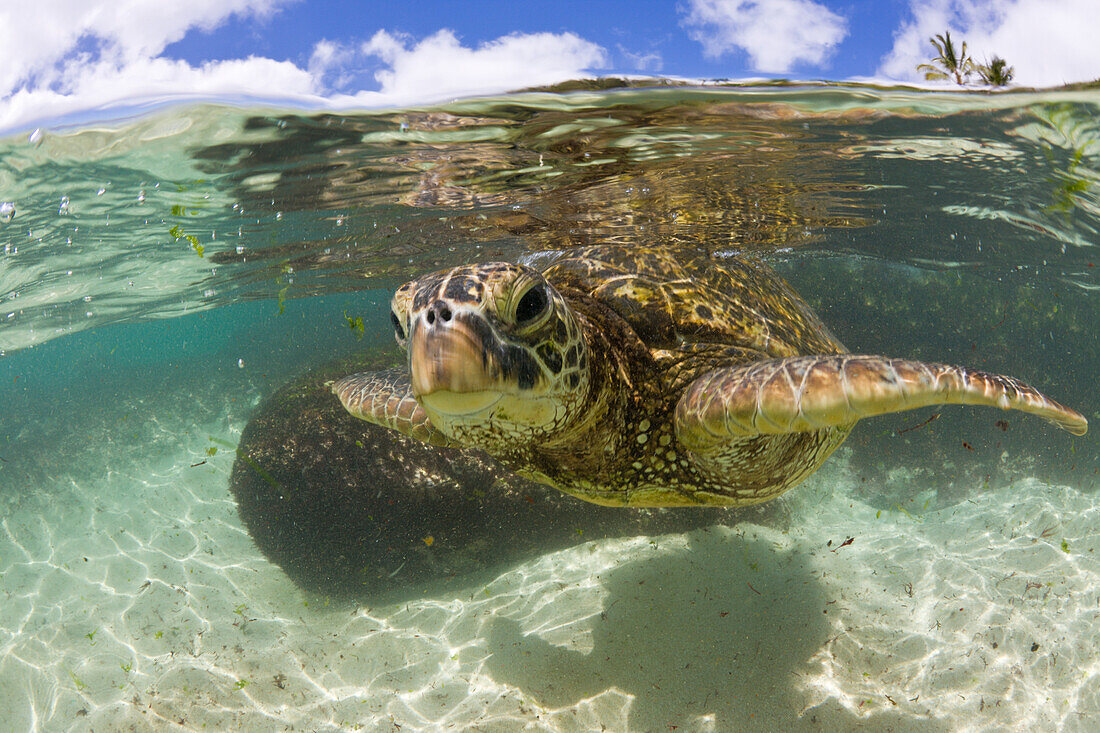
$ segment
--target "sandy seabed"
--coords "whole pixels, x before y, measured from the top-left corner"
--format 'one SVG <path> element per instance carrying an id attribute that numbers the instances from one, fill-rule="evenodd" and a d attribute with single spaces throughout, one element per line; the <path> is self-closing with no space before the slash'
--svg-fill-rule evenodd
<path id="1" fill-rule="evenodd" d="M 728 731 L 732 730 L 1091 731 L 1100 729 L 1100 503 L 1095 495 L 1028 479 L 931 512 L 880 510 L 854 499 L 844 454 L 784 500 L 790 520 L 785 530 L 745 524 L 674 535 L 589 542 L 535 559 L 450 595 L 378 607 L 335 605 L 304 594 L 259 554 L 238 520 L 227 484 L 233 451 L 210 454 L 211 434 L 234 443 L 244 424 L 225 420 L 191 429 L 168 450 L 82 478 L 64 476 L 30 496 L 9 498 L 0 510 L 0 730 L 223 730 Z"/>

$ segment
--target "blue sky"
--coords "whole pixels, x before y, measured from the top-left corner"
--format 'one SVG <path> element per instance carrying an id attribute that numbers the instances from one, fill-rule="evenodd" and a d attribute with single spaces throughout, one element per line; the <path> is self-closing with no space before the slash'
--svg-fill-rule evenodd
<path id="1" fill-rule="evenodd" d="M 649 73 L 687 77 L 734 78 L 778 75 L 754 69 L 746 53 L 734 51 L 717 58 L 706 58 L 701 44 L 691 38 L 681 24 L 687 4 L 665 0 L 638 0 L 634 2 L 583 0 L 534 1 L 506 0 L 391 2 L 340 2 L 336 0 L 314 0 L 288 5 L 268 22 L 234 18 L 211 32 L 193 31 L 166 49 L 166 55 L 196 63 L 209 59 L 227 59 L 254 53 L 285 60 L 308 60 L 314 43 L 321 38 L 351 44 L 382 30 L 422 39 L 445 27 L 453 30 L 465 46 L 474 46 L 513 33 L 572 32 L 607 49 L 609 65 L 602 73 Z M 908 0 L 852 0 L 841 2 L 827 1 L 819 3 L 848 19 L 848 33 L 826 64 L 795 63 L 791 73 L 796 77 L 840 79 L 872 75 L 893 44 L 892 36 L 909 10 Z M 370 86 L 372 80 L 364 73 L 363 85 Z M 659 69 L 654 69 L 654 55 L 660 60 Z"/>
<path id="2" fill-rule="evenodd" d="M 320 107 L 353 108 L 421 103 L 550 83 L 570 78 L 629 74 L 712 79 L 774 78 L 924 82 L 914 67 L 931 56 L 930 36 L 948 29 L 981 61 L 999 53 L 1015 67 L 1019 85 L 1042 86 L 1100 78 L 1100 0 L 557 0 L 553 2 L 510 0 L 339 2 L 333 0 L 37 0 L 20 2 L 0 0 L 0 132 L 27 129 L 89 111 L 170 98 L 262 98 Z"/>

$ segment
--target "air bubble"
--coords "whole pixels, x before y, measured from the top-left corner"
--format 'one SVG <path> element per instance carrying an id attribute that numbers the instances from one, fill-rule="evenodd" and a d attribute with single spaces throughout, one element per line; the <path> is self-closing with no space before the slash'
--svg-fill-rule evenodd
<path id="1" fill-rule="evenodd" d="M 146 194 L 143 189 L 139 191 L 137 199 L 139 204 L 143 204 L 146 199 Z"/>
<path id="2" fill-rule="evenodd" d="M 15 215 L 15 206 L 13 202 L 0 202 L 0 223 L 6 224 L 11 222 Z"/>
<path id="3" fill-rule="evenodd" d="M 43 139 L 43 134 L 40 128 L 36 128 L 35 130 L 30 133 L 28 137 L 28 141 L 32 146 L 37 147 L 40 145 Z"/>
<path id="4" fill-rule="evenodd" d="M 67 196 L 62 196 L 60 200 L 58 215 L 63 216 L 70 214 L 70 198 Z"/>

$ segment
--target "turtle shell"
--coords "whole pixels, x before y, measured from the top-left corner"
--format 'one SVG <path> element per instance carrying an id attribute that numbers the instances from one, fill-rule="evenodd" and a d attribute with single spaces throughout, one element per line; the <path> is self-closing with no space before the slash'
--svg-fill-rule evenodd
<path id="1" fill-rule="evenodd" d="M 600 246 L 577 248 L 561 254 L 543 270 L 545 277 L 569 299 L 570 294 L 582 294 L 604 304 L 625 320 L 656 357 L 658 352 L 683 351 L 706 344 L 734 347 L 745 352 L 744 361 L 769 357 L 842 353 L 847 350 L 801 298 L 765 264 L 737 257 L 718 258 L 688 247 Z"/>

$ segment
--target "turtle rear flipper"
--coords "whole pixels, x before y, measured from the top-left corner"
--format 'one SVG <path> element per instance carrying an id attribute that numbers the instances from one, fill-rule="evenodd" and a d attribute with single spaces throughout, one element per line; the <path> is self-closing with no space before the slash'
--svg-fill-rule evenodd
<path id="1" fill-rule="evenodd" d="M 454 445 L 447 436 L 432 425 L 426 412 L 413 396 L 409 376 L 404 370 L 392 369 L 375 372 L 361 372 L 336 381 L 332 386 L 333 392 L 338 396 L 346 410 L 355 417 L 398 431 L 408 436 L 429 444 L 444 447 Z"/>
<path id="2" fill-rule="evenodd" d="M 833 427 L 850 426 L 861 418 L 939 404 L 972 404 L 1014 409 L 1036 415 L 1076 435 L 1084 435 L 1088 422 L 1080 413 L 1054 402 L 1030 386 L 1014 378 L 947 365 L 864 355 L 827 355 L 764 360 L 747 365 L 715 370 L 696 379 L 685 391 L 677 406 L 675 425 L 678 439 L 694 452 L 706 452 L 733 438 L 812 431 Z"/>

